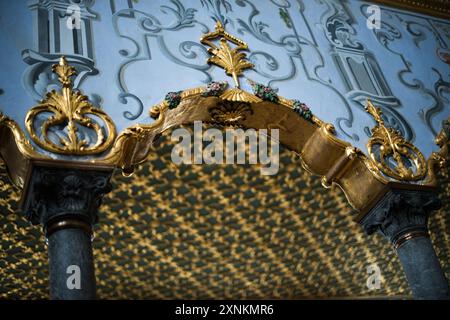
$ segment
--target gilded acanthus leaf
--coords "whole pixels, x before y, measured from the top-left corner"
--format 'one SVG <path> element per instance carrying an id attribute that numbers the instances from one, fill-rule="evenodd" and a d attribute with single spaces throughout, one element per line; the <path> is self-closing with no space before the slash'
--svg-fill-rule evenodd
<path id="1" fill-rule="evenodd" d="M 211 51 L 213 55 L 208 61 L 221 67 L 225 69 L 226 74 L 234 77 L 241 75 L 243 70 L 254 67 L 252 66 L 254 65 L 247 61 L 245 53 L 239 52 L 239 48 L 231 48 L 225 39 L 220 39 L 220 48 L 213 48 Z"/>
<path id="2" fill-rule="evenodd" d="M 52 71 L 58 75 L 58 79 L 64 87 L 70 87 L 72 83 L 70 78 L 74 75 L 76 75 L 76 71 L 74 67 L 67 64 L 67 59 L 63 56 L 58 64 L 54 64 L 52 67 Z"/>

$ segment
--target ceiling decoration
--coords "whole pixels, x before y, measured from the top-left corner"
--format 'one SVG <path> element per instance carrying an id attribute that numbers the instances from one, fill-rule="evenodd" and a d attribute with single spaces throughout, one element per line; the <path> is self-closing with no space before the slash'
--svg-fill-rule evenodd
<path id="1" fill-rule="evenodd" d="M 443 18 L 448 19 L 450 18 L 450 1 L 448 0 L 412 0 L 371 0 L 371 2 L 378 3 L 403 9 L 414 11 L 425 14 L 439 17 Z"/>
<path id="2" fill-rule="evenodd" d="M 63 59 L 54 68 L 62 85 L 61 93 L 51 92 L 41 104 L 31 109 L 25 122 L 34 147 L 16 123 L 0 113 L 0 153 L 6 164 L 1 171 L 0 224 L 3 232 L 0 244 L 0 298 L 45 298 L 47 293 L 47 259 L 40 230 L 26 225 L 23 215 L 17 214 L 19 193 L 6 179 L 7 171 L 14 184 L 27 190 L 32 164 L 37 159 L 69 167 L 74 166 L 120 168 L 125 175 L 136 174 L 131 178 L 116 175 L 112 192 L 104 198 L 94 249 L 100 298 L 291 298 L 314 297 L 409 296 L 410 292 L 393 249 L 379 237 L 366 238 L 354 220 L 359 221 L 394 185 L 435 191 L 439 184 L 436 178 L 437 166 L 443 166 L 448 153 L 448 135 L 445 128 L 436 141 L 442 150 L 433 154 L 425 166 L 423 158 L 411 159 L 418 172 L 410 173 L 404 162 L 404 146 L 421 153 L 395 132 L 385 127 L 376 108 L 369 103 L 368 110 L 377 120 L 369 150 L 377 143 L 395 158 L 394 174 L 379 162 L 385 158 L 368 157 L 361 151 L 336 137 L 334 127 L 318 119 L 306 105 L 298 100 L 285 99 L 265 85 L 252 82 L 253 93 L 239 89 L 239 74 L 250 66 L 242 52 L 247 44 L 229 35 L 218 22 L 215 33 L 205 35 L 203 42 L 211 46 L 211 62 L 223 67 L 233 78 L 236 87 L 229 89 L 227 82 L 211 82 L 208 86 L 167 93 L 165 100 L 149 111 L 155 122 L 128 127 L 116 137 L 114 125 L 106 114 L 91 105 L 81 93 L 73 91 L 71 79 L 75 70 Z M 213 125 L 260 129 L 278 129 L 283 151 L 280 156 L 282 172 L 274 176 L 259 176 L 259 166 L 175 166 L 170 159 L 172 147 L 166 136 L 174 129 L 198 121 Z M 445 206 L 433 219 L 434 226 L 430 229 L 442 261 L 448 261 L 448 221 L 449 189 L 442 192 Z M 384 287 L 376 292 L 367 290 L 367 268 L 374 264 L 381 268 Z M 37 114 L 51 111 L 52 115 L 42 123 Z M 102 120 L 106 127 L 101 128 L 88 114 Z M 220 48 L 211 42 L 220 37 Z M 448 175 L 441 184 L 448 187 Z"/>
<path id="3" fill-rule="evenodd" d="M 115 128 L 110 118 L 100 109 L 92 106 L 81 93 L 72 90 L 71 78 L 76 72 L 62 56 L 59 64 L 53 66 L 54 72 L 58 74 L 62 87 L 61 93 L 51 91 L 41 104 L 31 109 L 26 118 L 26 126 L 32 140 L 42 149 L 36 150 L 28 143 L 19 126 L 5 116 L 0 116 L 0 138 L 3 142 L 0 152 L 8 165 L 13 181 L 21 187 L 27 187 L 31 160 L 43 158 L 57 158 L 61 160 L 80 161 L 100 166 L 119 167 L 127 175 L 132 174 L 135 166 L 145 162 L 150 155 L 151 146 L 157 137 L 171 128 L 197 121 L 257 129 L 279 129 L 279 143 L 300 155 L 299 164 L 310 173 L 322 176 L 323 185 L 330 188 L 334 183 L 343 189 L 348 201 L 357 213 L 355 220 L 359 221 L 388 191 L 392 183 L 415 181 L 418 188 L 433 190 L 436 186 L 434 177 L 437 165 L 444 165 L 434 157 L 426 164 L 419 150 L 397 133 L 384 127 L 379 121 L 373 132 L 374 136 L 371 141 L 376 143 L 368 145 L 370 157 L 335 136 L 335 126 L 323 122 L 315 116 L 308 106 L 298 100 L 284 99 L 269 87 L 252 81 L 253 94 L 239 89 L 239 77 L 244 69 L 252 67 L 242 51 L 247 49 L 247 44 L 226 32 L 218 21 L 215 31 L 204 35 L 201 41 L 211 47 L 209 62 L 224 68 L 225 72 L 233 77 L 235 88 L 227 89 L 227 82 L 212 82 L 208 86 L 168 93 L 163 102 L 151 108 L 150 115 L 157 120 L 149 124 L 137 124 L 126 129 L 115 138 Z M 35 131 L 39 121 L 37 115 L 50 112 L 54 114 L 40 123 L 40 134 Z M 411 156 L 411 149 L 416 153 L 407 164 L 403 158 Z M 392 155 L 395 159 L 394 163 L 387 165 L 388 158 Z M 95 117 L 104 122 L 105 127 L 101 128 Z M 408 154 L 398 155 L 409 145 Z M 56 154 L 68 154 L 67 158 L 56 157 Z M 409 174 L 415 165 L 417 172 Z M 213 42 L 219 39 L 220 47 Z M 96 158 L 88 155 L 99 154 Z M 390 141 L 395 135 L 396 141 Z M 386 136 L 381 133 L 391 132 Z M 379 148 L 372 148 L 377 143 Z M 408 188 L 415 187 L 408 183 Z M 445 154 L 436 156 L 442 158 Z M 373 106 L 369 110 L 376 110 Z"/>

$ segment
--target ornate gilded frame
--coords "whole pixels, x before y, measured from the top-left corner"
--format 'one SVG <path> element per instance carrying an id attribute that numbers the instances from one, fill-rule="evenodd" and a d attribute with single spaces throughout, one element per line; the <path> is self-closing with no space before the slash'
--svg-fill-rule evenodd
<path id="1" fill-rule="evenodd" d="M 355 220 L 360 221 L 391 188 L 435 190 L 436 184 L 436 169 L 443 165 L 448 152 L 449 135 L 448 122 L 436 139 L 441 151 L 433 153 L 427 161 L 416 147 L 404 139 L 398 131 L 385 126 L 381 111 L 369 101 L 366 109 L 378 123 L 372 130 L 372 137 L 367 144 L 369 157 L 350 144 L 337 138 L 333 125 L 325 123 L 312 114 L 307 106 L 296 100 L 289 100 L 279 96 L 268 87 L 252 82 L 253 94 L 240 89 L 239 77 L 244 69 L 251 68 L 243 52 L 248 47 L 245 43 L 227 33 L 219 22 L 214 32 L 205 35 L 201 41 L 211 47 L 209 62 L 224 68 L 227 74 L 233 77 L 235 87 L 228 88 L 228 82 L 214 82 L 206 86 L 167 94 L 165 101 L 150 109 L 150 115 L 156 119 L 153 123 L 133 125 L 116 136 L 113 121 L 101 110 L 91 105 L 81 93 L 73 90 L 70 78 L 76 72 L 62 56 L 60 64 L 53 67 L 62 85 L 61 93 L 50 91 L 44 101 L 31 109 L 26 118 L 26 126 L 31 142 L 18 124 L 0 113 L 0 154 L 7 166 L 13 183 L 26 190 L 33 162 L 53 162 L 71 167 L 79 165 L 85 168 L 100 167 L 119 168 L 127 175 L 132 174 L 135 166 L 144 162 L 148 159 L 153 143 L 165 131 L 197 121 L 224 126 L 260 129 L 279 129 L 279 141 L 283 146 L 300 155 L 300 165 L 311 174 L 321 176 L 323 187 L 339 186 L 356 212 Z M 68 138 L 59 140 L 60 146 L 55 147 L 55 142 L 45 138 L 48 126 L 55 123 L 65 126 Z M 79 137 L 75 126 L 86 126 L 94 131 L 98 137 L 92 143 Z M 44 111 L 52 113 L 51 117 L 41 125 L 41 135 L 36 134 L 36 125 L 34 121 L 36 114 Z M 94 115 L 106 125 L 105 135 L 96 122 L 86 114 Z M 404 167 L 408 161 L 413 164 L 414 170 Z M 215 46 L 212 40 L 220 40 L 220 46 Z M 70 162 L 60 156 L 71 155 Z M 228 45 L 227 41 L 235 44 L 234 48 Z M 32 142 L 41 148 L 37 151 Z"/>

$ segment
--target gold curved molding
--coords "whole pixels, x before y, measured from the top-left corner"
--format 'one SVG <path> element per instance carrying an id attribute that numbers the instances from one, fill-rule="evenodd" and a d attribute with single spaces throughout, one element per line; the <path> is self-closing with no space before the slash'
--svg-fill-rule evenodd
<path id="1" fill-rule="evenodd" d="M 62 85 L 61 92 L 51 91 L 41 103 L 34 107 L 27 113 L 25 121 L 26 128 L 32 140 L 42 148 L 53 153 L 61 154 L 80 155 L 88 155 L 101 153 L 109 148 L 112 144 L 115 138 L 115 126 L 111 118 L 102 110 L 93 106 L 88 100 L 87 96 L 83 95 L 78 91 L 74 91 L 71 77 L 77 74 L 74 67 L 68 65 L 66 58 L 62 55 L 59 64 L 53 65 L 52 69 L 54 73 L 58 75 L 58 79 Z M 48 132 L 51 127 L 60 126 L 62 124 L 67 131 L 66 137 L 60 137 L 57 143 L 49 137 Z M 96 140 L 94 144 L 85 139 L 81 139 L 78 133 L 79 127 L 85 127 L 95 132 Z M 37 116 L 42 113 L 52 113 L 42 124 L 39 132 L 35 130 Z M 106 138 L 100 125 L 96 120 L 86 115 L 90 115 L 100 118 L 107 128 Z"/>
<path id="2" fill-rule="evenodd" d="M 20 187 L 24 187 L 24 183 L 28 170 L 31 159 L 48 159 L 50 158 L 37 152 L 31 144 L 18 124 L 14 121 L 0 112 L 0 155 L 7 165 L 8 172 L 14 184 Z"/>
<path id="3" fill-rule="evenodd" d="M 387 178 L 373 161 L 361 151 L 336 137 L 334 128 L 331 124 L 325 123 L 313 115 L 304 113 L 298 109 L 298 101 L 278 97 L 277 103 L 262 100 L 258 102 L 234 101 L 225 100 L 221 97 L 224 91 L 216 91 L 212 94 L 208 87 L 218 88 L 216 85 L 196 88 L 180 92 L 170 98 L 176 97 L 177 105 L 171 105 L 171 100 L 166 100 L 150 109 L 150 114 L 157 119 L 151 124 L 138 124 L 124 130 L 116 139 L 113 146 L 104 157 L 83 161 L 96 166 L 106 165 L 121 168 L 124 174 L 128 175 L 132 174 L 135 166 L 146 161 L 150 154 L 153 143 L 163 132 L 184 125 L 191 124 L 197 121 L 224 126 L 230 125 L 244 128 L 265 129 L 279 129 L 279 141 L 283 146 L 300 155 L 301 166 L 312 174 L 321 176 L 324 187 L 338 186 L 343 190 L 349 202 L 360 217 L 370 210 L 397 180 Z M 0 121 L 0 138 L 2 142 L 0 151 L 17 185 L 22 186 L 30 159 L 50 159 L 36 152 L 16 123 L 1 114 Z M 434 186 L 434 159 L 441 159 L 448 151 L 448 138 L 443 130 L 435 141 L 444 147 L 437 155 L 430 157 L 426 181 L 414 185 L 404 184 L 407 188 Z M 221 88 L 226 87 L 222 82 Z"/>
<path id="4" fill-rule="evenodd" d="M 244 128 L 265 129 L 279 129 L 279 141 L 286 148 L 300 155 L 300 165 L 311 174 L 321 176 L 324 187 L 338 186 L 342 189 L 349 202 L 358 214 L 358 219 L 371 209 L 396 181 L 385 177 L 372 161 L 361 151 L 336 137 L 334 127 L 330 124 L 322 122 L 314 116 L 305 119 L 303 114 L 296 111 L 297 102 L 280 97 L 277 104 L 269 101 L 252 102 L 235 102 L 222 99 L 219 92 L 217 96 L 204 95 L 208 92 L 207 87 L 199 87 L 179 93 L 180 98 L 178 106 L 170 108 L 167 100 L 151 109 L 149 113 L 158 118 L 151 124 L 139 124 L 128 128 L 119 134 L 109 152 L 102 158 L 93 159 L 83 162 L 98 166 L 106 165 L 121 168 L 124 174 L 128 175 L 132 174 L 135 166 L 146 161 L 150 155 L 153 142 L 164 132 L 183 125 L 191 124 L 197 121 L 224 126 L 231 125 Z M 2 142 L 0 151 L 17 185 L 22 186 L 30 159 L 50 159 L 36 152 L 15 122 L 2 115 L 0 119 L 0 138 Z M 429 166 L 426 184 L 403 184 L 406 188 L 425 187 L 433 187 L 433 166 Z M 448 150 L 448 138 L 442 131 L 436 140 L 445 147 L 438 153 L 442 157 Z"/>
<path id="5" fill-rule="evenodd" d="M 447 159 L 449 155 L 450 133 L 450 116 L 447 120 L 443 121 L 443 128 L 438 134 L 435 139 L 435 145 L 439 146 L 440 150 L 432 153 L 427 162 L 428 169 L 427 178 L 425 181 L 425 184 L 437 186 L 437 172 L 445 167 Z"/>

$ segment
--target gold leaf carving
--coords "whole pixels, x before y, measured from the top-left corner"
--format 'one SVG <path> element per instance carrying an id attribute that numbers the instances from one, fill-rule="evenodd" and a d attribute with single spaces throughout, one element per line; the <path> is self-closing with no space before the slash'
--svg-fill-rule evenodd
<path id="1" fill-rule="evenodd" d="M 214 32 L 208 33 L 201 38 L 201 42 L 212 47 L 207 51 L 213 56 L 208 59 L 209 63 L 215 64 L 224 69 L 227 75 L 232 76 L 236 87 L 240 88 L 239 77 L 242 74 L 243 70 L 254 67 L 254 65 L 246 60 L 246 54 L 240 51 L 248 50 L 247 44 L 241 40 L 233 36 L 225 31 L 223 25 L 218 21 Z M 220 44 L 218 48 L 212 41 L 220 37 Z M 236 48 L 231 48 L 228 42 L 235 44 Z"/>
<path id="2" fill-rule="evenodd" d="M 378 169 L 387 176 L 397 180 L 410 181 L 415 181 L 423 179 L 426 175 L 427 167 L 424 157 L 417 147 L 409 142 L 396 130 L 392 128 L 386 127 L 382 118 L 382 113 L 380 108 L 376 108 L 370 101 L 367 102 L 366 111 L 376 120 L 377 124 L 372 130 L 372 135 L 367 144 L 368 151 L 371 159 Z"/>
<path id="3" fill-rule="evenodd" d="M 53 91 L 49 92 L 44 100 L 39 104 L 31 109 L 28 113 L 25 120 L 26 126 L 32 140 L 42 148 L 51 152 L 63 154 L 81 155 L 96 154 L 104 151 L 113 143 L 115 136 L 115 127 L 111 119 L 105 112 L 100 109 L 95 107 L 89 102 L 87 97 L 78 91 L 74 91 L 71 77 L 77 73 L 73 66 L 69 66 L 65 57 L 61 57 L 59 64 L 53 65 L 53 72 L 57 74 L 62 87 L 60 92 Z M 94 133 L 97 140 L 93 143 L 80 137 L 78 131 L 80 127 L 90 128 Z M 46 113 L 53 113 L 41 125 L 39 132 L 36 131 L 35 124 L 37 115 Z M 58 130 L 63 134 L 58 135 L 58 141 L 49 137 L 49 132 L 50 128 Z M 106 137 L 102 126 L 92 116 L 100 118 L 106 126 Z"/>

